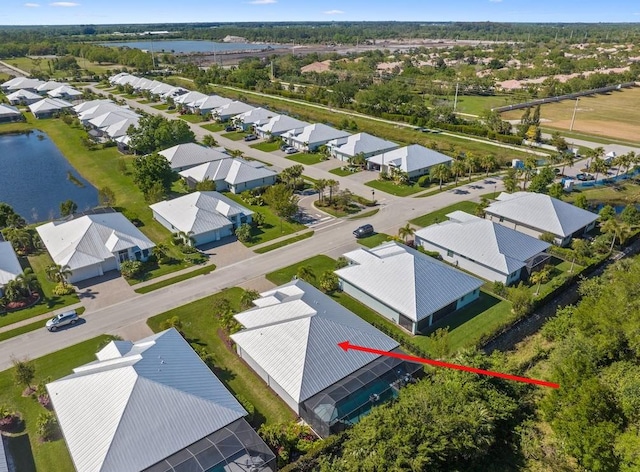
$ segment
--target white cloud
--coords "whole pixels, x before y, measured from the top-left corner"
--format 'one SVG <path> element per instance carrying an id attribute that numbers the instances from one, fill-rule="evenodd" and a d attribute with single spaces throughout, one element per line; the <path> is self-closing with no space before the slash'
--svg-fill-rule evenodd
<path id="1" fill-rule="evenodd" d="M 248 4 L 259 5 L 273 4 L 277 3 L 277 0 L 253 0 L 247 3 L 250 3 Z"/>
<path id="2" fill-rule="evenodd" d="M 73 7 L 80 6 L 80 4 L 75 2 L 54 2 L 49 4 L 49 5 L 55 7 Z"/>
<path id="3" fill-rule="evenodd" d="M 335 10 L 330 10 L 322 12 L 327 15 L 331 15 L 344 14 L 345 12 L 341 10 L 333 9 Z"/>
<path id="4" fill-rule="evenodd" d="M 40 7 L 40 4 L 34 3 L 26 3 L 25 2 L 24 7 L 31 8 L 35 8 Z"/>

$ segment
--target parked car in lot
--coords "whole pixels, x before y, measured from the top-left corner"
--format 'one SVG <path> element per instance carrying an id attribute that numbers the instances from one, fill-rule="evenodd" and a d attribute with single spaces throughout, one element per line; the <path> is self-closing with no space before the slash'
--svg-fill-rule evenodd
<path id="1" fill-rule="evenodd" d="M 287 154 L 293 154 L 298 152 L 299 151 L 295 148 L 291 147 L 287 147 L 284 152 Z"/>
<path id="2" fill-rule="evenodd" d="M 585 181 L 595 180 L 595 176 L 591 174 L 587 173 L 580 173 L 576 175 L 576 179 L 578 180 Z"/>
<path id="3" fill-rule="evenodd" d="M 369 236 L 373 234 L 374 230 L 373 226 L 370 224 L 366 224 L 357 228 L 353 233 L 356 238 L 361 238 Z"/>
<path id="4" fill-rule="evenodd" d="M 244 137 L 244 141 L 251 141 L 256 140 L 259 138 L 254 134 L 249 134 Z"/>
<path id="5" fill-rule="evenodd" d="M 225 127 L 225 131 L 228 132 L 236 131 L 236 127 L 232 125 L 228 125 Z"/>
<path id="6" fill-rule="evenodd" d="M 64 326 L 77 324 L 76 323 L 80 320 L 75 310 L 71 310 L 60 314 L 51 319 L 46 322 L 46 328 L 50 331 L 55 331 Z"/>

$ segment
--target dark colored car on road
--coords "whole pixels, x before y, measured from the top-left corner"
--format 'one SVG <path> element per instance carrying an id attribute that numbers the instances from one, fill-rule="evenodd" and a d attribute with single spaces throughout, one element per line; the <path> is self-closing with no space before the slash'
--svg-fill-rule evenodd
<path id="1" fill-rule="evenodd" d="M 250 134 L 244 137 L 244 141 L 251 141 L 256 140 L 259 138 L 254 134 Z"/>
<path id="2" fill-rule="evenodd" d="M 356 238 L 361 238 L 369 236 L 373 234 L 374 230 L 373 226 L 369 224 L 365 224 L 365 225 L 358 227 L 353 233 Z"/>

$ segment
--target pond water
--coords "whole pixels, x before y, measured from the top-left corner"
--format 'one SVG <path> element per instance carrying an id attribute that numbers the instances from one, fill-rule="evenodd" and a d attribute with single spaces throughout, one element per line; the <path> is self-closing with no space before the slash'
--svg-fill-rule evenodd
<path id="1" fill-rule="evenodd" d="M 105 46 L 122 47 L 126 47 L 158 52 L 191 53 L 219 53 L 238 52 L 250 50 L 260 50 L 280 48 L 289 46 L 263 44 L 245 43 L 223 43 L 211 41 L 199 40 L 161 40 L 157 41 L 126 41 L 106 42 L 101 44 Z"/>
<path id="2" fill-rule="evenodd" d="M 79 212 L 90 209 L 98 205 L 97 190 L 74 169 L 51 140 L 42 131 L 35 131 L 28 134 L 18 134 L 0 135 L 0 201 L 7 203 L 28 222 L 40 222 L 60 216 L 60 203 L 68 199 L 76 202 Z"/>

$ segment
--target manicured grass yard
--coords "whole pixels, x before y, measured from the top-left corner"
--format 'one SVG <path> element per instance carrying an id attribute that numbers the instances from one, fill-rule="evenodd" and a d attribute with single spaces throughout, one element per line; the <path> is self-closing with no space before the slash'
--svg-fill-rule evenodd
<path id="1" fill-rule="evenodd" d="M 376 233 L 372 235 L 364 238 L 357 239 L 357 242 L 362 245 L 369 248 L 373 248 L 385 242 L 390 241 L 392 237 L 390 235 L 382 233 Z"/>
<path id="2" fill-rule="evenodd" d="M 231 132 L 225 133 L 221 135 L 223 137 L 229 139 L 233 141 L 239 141 L 249 134 L 250 133 L 233 131 Z"/>
<path id="3" fill-rule="evenodd" d="M 23 387 L 16 384 L 14 378 L 14 368 L 0 372 L 0 405 L 6 405 L 11 409 L 20 412 L 25 422 L 26 429 L 25 434 L 15 437 L 6 437 L 5 441 L 9 452 L 16 462 L 16 471 L 70 471 L 74 468 L 65 443 L 61 436 L 55 441 L 40 443 L 36 434 L 36 424 L 38 415 L 46 411 L 37 401 L 30 397 L 21 397 Z M 101 336 L 73 346 L 35 360 L 35 378 L 33 386 L 49 377 L 54 380 L 72 373 L 72 369 L 86 363 L 95 360 L 95 354 L 110 338 L 106 336 Z"/>
<path id="4" fill-rule="evenodd" d="M 343 177 L 349 176 L 355 173 L 351 171 L 343 168 L 344 167 L 339 167 L 329 171 L 330 173 Z"/>
<path id="5" fill-rule="evenodd" d="M 241 395 L 254 405 L 260 422 L 275 423 L 294 419 L 295 415 L 277 395 L 270 390 L 267 386 L 237 355 L 234 350 L 225 343 L 218 334 L 220 327 L 218 320 L 212 313 L 212 307 L 215 299 L 227 298 L 234 309 L 239 310 L 241 296 L 244 291 L 240 288 L 230 288 L 219 293 L 191 303 L 162 314 L 150 318 L 147 322 L 154 332 L 161 331 L 159 326 L 164 321 L 174 316 L 178 316 L 182 323 L 184 333 L 190 343 L 205 347 L 213 357 L 216 368 L 215 373 L 231 392 L 237 395 Z"/>
<path id="6" fill-rule="evenodd" d="M 266 141 L 264 142 L 259 143 L 251 145 L 250 146 L 250 147 L 256 149 L 266 152 L 271 152 L 279 150 L 281 143 L 280 141 L 276 141 L 270 142 Z"/>
<path id="7" fill-rule="evenodd" d="M 421 227 L 425 227 L 437 223 L 442 222 L 447 220 L 446 215 L 454 211 L 463 211 L 471 214 L 475 214 L 478 204 L 474 202 L 467 201 L 463 201 L 422 216 L 414 219 L 410 220 L 411 224 Z"/>
<path id="8" fill-rule="evenodd" d="M 238 195 L 228 192 L 223 193 L 229 198 L 237 202 L 252 211 L 264 214 L 265 218 L 265 222 L 261 228 L 252 227 L 252 241 L 243 244 L 249 247 L 269 241 L 305 229 L 305 226 L 298 223 L 283 220 L 282 222 L 273 212 L 268 206 L 249 205 Z"/>
<path id="9" fill-rule="evenodd" d="M 210 123 L 212 124 L 201 125 L 202 128 L 212 132 L 219 132 L 224 130 L 226 126 L 224 123 Z"/>
<path id="10" fill-rule="evenodd" d="M 193 123 L 199 123 L 207 121 L 202 117 L 204 116 L 193 114 L 185 114 L 180 116 L 180 118 L 188 122 Z"/>
<path id="11" fill-rule="evenodd" d="M 301 241 L 308 238 L 312 237 L 315 231 L 308 231 L 310 232 L 303 233 L 297 236 L 287 239 L 278 242 L 271 245 L 266 246 L 256 249 L 254 252 L 261 254 L 275 250 L 285 246 L 291 244 Z"/>
<path id="12" fill-rule="evenodd" d="M 158 110 L 164 111 L 168 110 L 169 106 L 167 103 L 160 103 L 162 104 L 154 105 L 151 107 Z"/>
<path id="13" fill-rule="evenodd" d="M 425 188 L 418 186 L 417 183 L 412 184 L 408 185 L 400 185 L 396 184 L 392 181 L 372 180 L 373 181 L 366 182 L 365 185 L 384 192 L 388 193 L 392 195 L 403 197 L 411 195 L 419 192 L 425 190 Z"/>
<path id="14" fill-rule="evenodd" d="M 295 162 L 305 165 L 311 165 L 319 163 L 323 161 L 323 155 L 320 153 L 298 153 L 294 154 L 285 154 L 284 157 Z"/>
<path id="15" fill-rule="evenodd" d="M 135 290 L 136 293 L 144 294 L 164 287 L 176 283 L 201 275 L 207 274 L 213 271 L 217 267 L 213 264 L 208 265 L 181 275 L 174 277 L 152 284 L 147 285 L 143 287 L 137 288 Z"/>

